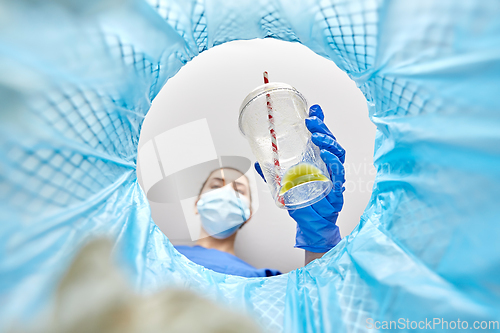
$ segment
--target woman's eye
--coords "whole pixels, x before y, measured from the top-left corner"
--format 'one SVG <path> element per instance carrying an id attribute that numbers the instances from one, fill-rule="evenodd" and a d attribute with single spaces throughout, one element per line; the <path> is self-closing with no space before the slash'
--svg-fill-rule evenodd
<path id="1" fill-rule="evenodd" d="M 213 185 L 209 188 L 214 189 L 220 188 L 221 187 L 217 185 Z"/>

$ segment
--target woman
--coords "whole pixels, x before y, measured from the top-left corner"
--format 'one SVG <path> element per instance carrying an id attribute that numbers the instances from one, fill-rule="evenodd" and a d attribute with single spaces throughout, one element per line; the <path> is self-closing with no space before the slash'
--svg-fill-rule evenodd
<path id="1" fill-rule="evenodd" d="M 237 231 L 250 220 L 252 212 L 251 207 L 251 193 L 248 178 L 238 170 L 231 168 L 222 168 L 213 171 L 206 180 L 201 189 L 195 205 L 195 213 L 200 215 L 202 225 L 199 239 L 193 247 L 187 246 L 176 246 L 177 250 L 192 261 L 205 267 L 221 273 L 249 277 L 271 276 L 280 274 L 278 270 L 266 269 L 258 269 L 243 261 L 235 255 L 234 247 Z"/>
<path id="2" fill-rule="evenodd" d="M 234 252 L 234 244 L 237 232 L 251 217 L 251 196 L 249 182 L 246 176 L 238 170 L 230 168 L 222 168 L 212 172 L 201 188 L 195 207 L 195 212 L 200 215 L 202 225 L 200 237 L 195 246 L 177 246 L 176 249 L 192 261 L 205 267 L 221 273 L 250 277 L 271 276 L 281 274 L 279 271 L 270 269 L 257 269 L 237 257 Z M 295 210 L 288 210 L 289 215 L 297 222 L 296 248 L 305 249 L 305 264 L 320 257 L 336 245 L 341 239 L 339 229 L 335 224 L 343 204 L 345 151 L 338 143 L 333 135 L 323 122 L 324 116 L 321 108 L 317 105 L 313 105 L 305 122 L 307 127 L 312 134 L 310 140 L 320 148 L 321 157 L 328 167 L 334 187 L 327 196 L 320 201 L 310 206 Z M 256 170 L 265 181 L 260 166 L 256 163 Z"/>

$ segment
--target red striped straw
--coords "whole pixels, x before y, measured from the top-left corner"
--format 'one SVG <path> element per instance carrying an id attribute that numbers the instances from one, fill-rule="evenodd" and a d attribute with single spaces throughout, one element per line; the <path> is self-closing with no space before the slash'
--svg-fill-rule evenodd
<path id="1" fill-rule="evenodd" d="M 269 128 L 271 136 L 272 148 L 273 154 L 273 158 L 275 173 L 275 181 L 280 188 L 281 186 L 281 178 L 280 174 L 281 170 L 280 167 L 278 150 L 277 143 L 276 132 L 275 134 L 274 124 L 273 109 L 271 97 L 269 93 L 267 93 L 266 96 L 267 107 L 269 124 Z M 263 74 L 264 76 L 264 83 L 267 84 L 269 83 L 268 74 L 266 70 Z M 279 197 L 279 202 L 284 206 L 284 201 L 283 197 Z"/>

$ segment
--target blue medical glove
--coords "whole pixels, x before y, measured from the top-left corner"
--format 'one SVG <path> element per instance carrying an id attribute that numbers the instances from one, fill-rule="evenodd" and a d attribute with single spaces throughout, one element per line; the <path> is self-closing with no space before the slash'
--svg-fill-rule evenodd
<path id="1" fill-rule="evenodd" d="M 336 245 L 341 239 L 339 228 L 336 225 L 336 221 L 343 206 L 343 193 L 345 189 L 343 185 L 345 181 L 344 172 L 345 151 L 338 143 L 333 135 L 324 123 L 324 115 L 322 110 L 319 105 L 314 105 L 310 107 L 309 118 L 305 119 L 306 126 L 312 134 L 311 138 L 313 143 L 317 145 L 320 149 L 320 156 L 327 166 L 334 186 L 327 196 L 315 204 L 299 209 L 288 211 L 290 216 L 297 222 L 296 242 L 295 247 L 317 253 L 323 253 L 328 251 Z M 255 163 L 256 170 L 261 176 L 265 180 L 259 164 Z"/>

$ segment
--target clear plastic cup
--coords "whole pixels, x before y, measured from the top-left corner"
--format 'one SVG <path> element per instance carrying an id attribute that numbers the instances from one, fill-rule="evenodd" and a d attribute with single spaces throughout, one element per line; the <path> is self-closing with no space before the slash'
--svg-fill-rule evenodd
<path id="1" fill-rule="evenodd" d="M 311 134 L 305 125 L 305 120 L 308 116 L 308 108 L 306 100 L 294 87 L 284 83 L 273 82 L 262 85 L 253 90 L 245 99 L 240 107 L 239 122 L 239 128 L 248 141 L 255 156 L 261 167 L 272 195 L 278 207 L 288 209 L 296 209 L 308 206 L 320 200 L 328 194 L 332 187 L 332 183 L 326 166 L 321 158 L 319 148 L 311 142 Z M 277 146 L 277 153 L 273 152 L 272 139 L 269 117 L 270 112 L 274 120 L 273 128 L 276 136 Z M 267 104 L 268 100 L 271 102 L 272 110 L 268 110 Z M 279 163 L 275 163 L 277 158 Z"/>

